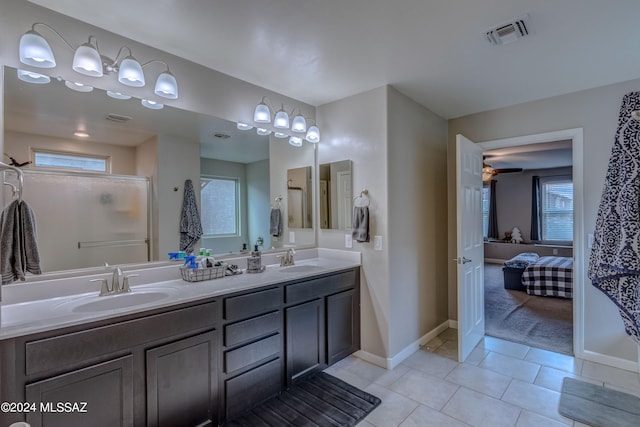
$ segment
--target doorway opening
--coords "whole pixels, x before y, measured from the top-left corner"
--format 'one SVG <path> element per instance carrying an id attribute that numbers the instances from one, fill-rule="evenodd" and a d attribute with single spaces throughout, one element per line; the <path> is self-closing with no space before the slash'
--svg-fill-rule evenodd
<path id="1" fill-rule="evenodd" d="M 580 353 L 582 346 L 582 292 L 581 288 L 582 244 L 582 129 L 568 130 L 479 143 L 483 150 L 487 195 L 483 205 L 483 229 L 485 236 L 485 334 L 535 347 L 568 354 Z M 543 267 L 529 267 L 543 272 L 525 274 L 525 284 L 533 293 L 526 291 L 521 280 L 526 262 L 562 264 L 570 269 L 571 279 L 565 294 L 552 292 L 551 288 L 559 283 L 535 281 L 545 273 Z M 505 263 L 523 253 L 537 254 L 538 259 L 529 259 L 524 263 L 514 263 L 519 268 L 508 268 Z M 491 188 L 494 192 L 495 209 L 492 217 L 493 226 L 489 234 L 489 204 Z M 537 179 L 538 199 L 534 197 Z M 536 223 L 537 227 L 531 227 L 532 221 Z"/>

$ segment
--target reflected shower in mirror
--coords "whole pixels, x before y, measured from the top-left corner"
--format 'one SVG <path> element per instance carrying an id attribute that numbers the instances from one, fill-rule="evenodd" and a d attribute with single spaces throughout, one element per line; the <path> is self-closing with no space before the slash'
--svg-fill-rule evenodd
<path id="1" fill-rule="evenodd" d="M 299 228 L 312 228 L 313 221 L 312 220 L 312 167 L 308 166 L 287 170 L 287 196 L 288 218 L 288 227 L 292 229 Z"/>
<path id="2" fill-rule="evenodd" d="M 352 199 L 353 201 L 351 160 L 344 160 L 319 165 L 319 204 L 320 226 L 322 229 L 351 230 Z"/>

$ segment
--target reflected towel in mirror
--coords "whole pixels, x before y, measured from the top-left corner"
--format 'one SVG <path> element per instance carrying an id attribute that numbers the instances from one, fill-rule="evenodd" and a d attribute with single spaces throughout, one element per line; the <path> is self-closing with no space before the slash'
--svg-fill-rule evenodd
<path id="1" fill-rule="evenodd" d="M 2 280 L 2 284 L 8 284 L 18 280 L 25 280 L 25 273 L 41 274 L 40 260 L 37 243 L 35 215 L 29 205 L 24 201 L 14 200 L 3 210 L 0 219 L 0 257 Z"/>
<path id="2" fill-rule="evenodd" d="M 280 208 L 272 208 L 270 216 L 270 234 L 274 237 L 281 237 L 283 229 L 282 222 L 282 214 Z"/>
<path id="3" fill-rule="evenodd" d="M 370 241 L 369 230 L 369 208 L 366 206 L 356 206 L 353 211 L 352 232 L 352 236 L 356 241 L 361 243 Z"/>
<path id="4" fill-rule="evenodd" d="M 185 182 L 181 221 L 180 228 L 180 250 L 184 251 L 188 254 L 192 253 L 197 242 L 203 234 L 200 215 L 199 215 L 195 193 L 192 182 L 189 178 Z"/>

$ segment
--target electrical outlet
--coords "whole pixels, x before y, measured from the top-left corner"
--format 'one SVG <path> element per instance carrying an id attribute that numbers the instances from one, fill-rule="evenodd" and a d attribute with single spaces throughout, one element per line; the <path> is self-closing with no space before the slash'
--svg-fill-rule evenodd
<path id="1" fill-rule="evenodd" d="M 377 235 L 375 236 L 374 237 L 374 250 L 381 251 L 382 251 L 382 236 Z"/>
<path id="2" fill-rule="evenodd" d="M 353 243 L 352 236 L 351 234 L 345 234 L 345 248 L 351 248 L 353 247 Z"/>
<path id="3" fill-rule="evenodd" d="M 295 243 L 295 233 L 294 231 L 290 231 L 289 234 L 289 243 Z"/>
<path id="4" fill-rule="evenodd" d="M 552 251 L 553 256 L 554 255 L 557 255 L 558 253 L 558 249 L 554 248 Z"/>

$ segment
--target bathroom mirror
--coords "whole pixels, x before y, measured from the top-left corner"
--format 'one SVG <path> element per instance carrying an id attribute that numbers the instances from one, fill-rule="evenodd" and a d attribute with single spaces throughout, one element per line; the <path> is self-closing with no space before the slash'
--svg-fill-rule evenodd
<path id="1" fill-rule="evenodd" d="M 287 170 L 287 213 L 288 227 L 291 229 L 310 229 L 313 225 L 313 212 L 312 203 L 313 199 L 312 188 L 312 167 L 306 166 Z"/>
<path id="2" fill-rule="evenodd" d="M 344 160 L 319 165 L 319 224 L 321 229 L 351 230 L 351 221 L 353 196 L 352 185 L 352 164 L 351 160 Z"/>
<path id="3" fill-rule="evenodd" d="M 31 161 L 34 148 L 43 148 L 55 152 L 94 154 L 107 153 L 111 174 L 151 176 L 148 171 L 152 166 L 161 183 L 153 188 L 149 209 L 158 217 L 175 216 L 175 228 L 179 227 L 179 216 L 175 212 L 158 209 L 158 197 L 175 196 L 177 201 L 171 207 L 178 206 L 182 200 L 182 181 L 162 181 L 163 177 L 175 175 L 177 168 L 193 167 L 201 170 L 201 175 L 206 177 L 237 178 L 239 183 L 237 204 L 239 213 L 235 235 L 204 236 L 200 246 L 211 248 L 216 255 L 240 252 L 243 243 L 253 245 L 260 236 L 263 240 L 262 250 L 282 246 L 283 242 L 271 242 L 269 231 L 269 213 L 274 192 L 271 174 L 288 164 L 293 167 L 314 162 L 308 158 L 308 153 L 277 139 L 278 148 L 286 151 L 288 156 L 279 158 L 276 168 L 271 167 L 270 153 L 275 138 L 257 135 L 255 130 L 242 131 L 229 121 L 167 106 L 160 110 L 153 110 L 142 107 L 138 99 L 118 100 L 107 96 L 105 92 L 96 88 L 90 93 L 75 92 L 53 77 L 48 84 L 30 84 L 17 79 L 17 69 L 4 67 L 4 153 L 20 162 Z M 169 145 L 175 149 L 188 149 L 200 154 L 200 165 L 197 160 L 185 166 L 174 163 L 170 151 L 159 156 L 150 155 L 146 148 L 154 144 L 160 150 Z M 79 264 L 58 269 L 87 268 L 103 265 L 104 260 L 79 261 L 85 257 L 76 257 Z M 149 257 L 151 261 L 166 260 L 166 250 L 158 252 L 156 247 L 156 254 Z M 290 244 L 294 246 L 314 246 L 315 240 L 308 239 Z M 73 136 L 74 131 L 85 131 L 90 137 Z M 96 230 L 108 227 L 104 222 L 93 224 Z M 4 190 L 4 201 L 10 200 L 10 191 Z M 193 182 L 199 199 L 199 183 Z M 166 230 L 155 231 L 155 238 Z M 45 268 L 48 273 L 59 268 Z M 5 156 L 3 161 L 10 164 L 10 159 Z M 68 251 L 79 251 L 76 246 Z M 206 216 L 208 207 L 201 213 Z M 48 256 L 41 253 L 41 260 Z M 279 175 L 278 182 L 284 181 Z M 178 247 L 177 241 L 171 246 Z"/>

